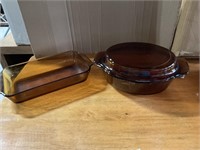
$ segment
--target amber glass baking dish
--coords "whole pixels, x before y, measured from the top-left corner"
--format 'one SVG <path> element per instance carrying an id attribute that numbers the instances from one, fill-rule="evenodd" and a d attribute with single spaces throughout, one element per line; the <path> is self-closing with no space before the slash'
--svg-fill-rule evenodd
<path id="1" fill-rule="evenodd" d="M 36 60 L 18 64 L 4 68 L 1 74 L 1 94 L 2 94 L 10 99 L 14 102 L 21 102 L 55 90 L 74 84 L 81 82 L 87 79 L 88 74 L 90 70 L 92 63 L 85 55 L 77 53 L 76 51 L 70 51 L 56 55 L 43 58 Z"/>

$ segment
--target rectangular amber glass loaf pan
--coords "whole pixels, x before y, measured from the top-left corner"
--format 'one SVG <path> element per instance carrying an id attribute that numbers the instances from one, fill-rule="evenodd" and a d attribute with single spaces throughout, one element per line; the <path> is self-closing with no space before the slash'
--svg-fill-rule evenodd
<path id="1" fill-rule="evenodd" d="M 32 61 L 27 62 L 10 66 L 4 69 L 1 74 L 1 94 L 2 94 L 10 99 L 14 102 L 20 102 L 42 95 L 70 85 L 72 85 L 86 80 L 91 67 L 92 63 L 85 55 L 77 53 L 76 51 L 70 51 L 53 56 L 51 56 Z"/>

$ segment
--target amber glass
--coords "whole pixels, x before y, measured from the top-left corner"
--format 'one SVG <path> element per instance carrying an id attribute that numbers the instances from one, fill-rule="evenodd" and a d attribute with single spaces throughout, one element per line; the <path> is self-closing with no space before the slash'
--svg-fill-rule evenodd
<path id="1" fill-rule="evenodd" d="M 1 75 L 2 80 L 1 87 L 1 92 L 15 102 L 19 102 L 41 95 L 61 88 L 83 81 L 87 78 L 92 62 L 85 56 L 74 51 L 69 51 L 64 53 L 40 59 L 10 66 L 4 69 Z"/>
<path id="2" fill-rule="evenodd" d="M 160 92 L 167 88 L 170 83 L 172 79 L 180 77 L 182 78 L 188 73 L 189 69 L 188 63 L 185 59 L 181 58 L 177 58 L 171 51 L 159 46 L 153 44 L 145 43 L 136 43 L 133 42 L 129 43 L 123 43 L 112 46 L 108 50 L 103 52 L 99 52 L 96 56 L 94 60 L 97 65 L 102 68 L 107 75 L 107 81 L 117 89 L 131 93 L 138 94 L 151 94 Z"/>
<path id="3" fill-rule="evenodd" d="M 131 42 L 133 43 L 124 43 L 115 45 L 111 47 L 106 51 L 105 58 L 105 62 L 108 67 L 110 67 L 115 75 L 127 78 L 130 80 L 152 80 L 153 78 L 158 79 L 162 79 L 167 78 L 175 73 L 178 69 L 177 61 L 175 55 L 170 51 L 165 48 L 153 44 L 145 43 L 135 43 Z"/>

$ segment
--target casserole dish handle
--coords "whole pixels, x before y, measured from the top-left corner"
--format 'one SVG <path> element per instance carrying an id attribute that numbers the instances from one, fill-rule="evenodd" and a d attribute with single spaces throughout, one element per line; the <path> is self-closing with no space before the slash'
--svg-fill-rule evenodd
<path id="1" fill-rule="evenodd" d="M 177 63 L 178 61 L 179 68 L 176 75 L 175 74 L 175 78 L 184 78 L 185 76 L 189 71 L 189 66 L 187 62 L 184 58 L 177 58 Z"/>
<path id="2" fill-rule="evenodd" d="M 103 69 L 104 71 L 105 72 L 109 74 L 111 74 L 112 69 L 106 66 L 105 66 L 103 62 L 105 62 L 106 57 L 106 53 L 107 52 L 103 51 L 98 53 L 97 54 L 94 59 L 94 63 L 99 67 Z"/>
<path id="3" fill-rule="evenodd" d="M 95 62 L 97 66 L 101 67 L 102 66 L 101 63 L 102 65 L 101 61 L 103 57 L 104 59 L 106 55 L 106 52 L 104 51 L 97 53 L 94 59 L 94 64 Z"/>
<path id="4" fill-rule="evenodd" d="M 104 64 L 106 57 L 106 52 L 104 51 L 97 53 L 94 59 L 94 63 L 99 67 L 103 69 L 103 71 L 109 74 L 111 74 L 112 69 L 108 67 L 105 65 Z"/>

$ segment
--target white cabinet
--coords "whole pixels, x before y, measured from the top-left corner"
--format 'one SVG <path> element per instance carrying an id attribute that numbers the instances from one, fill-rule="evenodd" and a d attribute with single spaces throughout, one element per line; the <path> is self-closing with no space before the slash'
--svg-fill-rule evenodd
<path id="1" fill-rule="evenodd" d="M 81 52 L 94 53 L 98 51 L 104 50 L 110 46 L 117 43 L 134 41 L 155 43 L 170 49 L 173 38 L 179 13 L 180 1 L 64 1 L 66 0 L 52 1 L 45 0 L 39 1 L 32 0 L 26 1 L 22 0 L 18 0 L 21 11 L 29 37 L 34 54 L 38 57 L 73 49 Z"/>
<path id="2" fill-rule="evenodd" d="M 10 25 L 16 41 L 19 35 L 25 44 L 29 44 L 29 39 L 34 54 L 38 57 L 54 54 L 69 50 L 76 50 L 80 52 L 91 53 L 95 53 L 98 51 L 104 50 L 110 46 L 117 43 L 134 41 L 141 42 L 151 42 L 165 47 L 170 49 L 173 39 L 175 30 L 179 16 L 179 9 L 181 4 L 181 0 L 175 1 L 117 1 L 119 0 L 113 1 L 71 1 L 61 0 L 57 1 L 41 0 L 1 0 L 10 8 L 7 12 Z"/>

